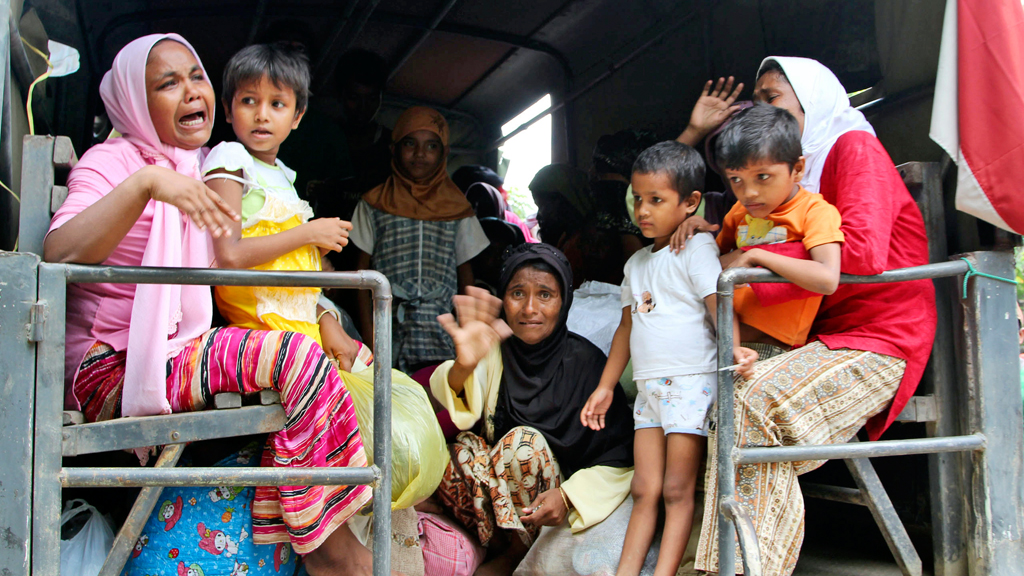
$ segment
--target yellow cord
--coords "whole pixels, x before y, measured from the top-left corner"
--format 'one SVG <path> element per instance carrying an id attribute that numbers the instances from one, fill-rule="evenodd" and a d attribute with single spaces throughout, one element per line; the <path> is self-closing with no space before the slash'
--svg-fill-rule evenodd
<path id="1" fill-rule="evenodd" d="M 32 107 L 32 98 L 34 89 L 38 83 L 49 77 L 52 66 L 46 54 L 22 38 L 23 43 L 34 52 L 44 59 L 47 65 L 47 70 L 32 82 L 28 88 L 26 108 L 27 119 L 29 125 L 30 135 L 35 135 L 34 128 L 34 121 Z"/>
<path id="2" fill-rule="evenodd" d="M 0 187 L 1 187 L 12 195 L 19 204 L 20 204 L 21 201 L 19 196 L 15 193 L 5 184 L 1 181 L 0 182 Z"/>

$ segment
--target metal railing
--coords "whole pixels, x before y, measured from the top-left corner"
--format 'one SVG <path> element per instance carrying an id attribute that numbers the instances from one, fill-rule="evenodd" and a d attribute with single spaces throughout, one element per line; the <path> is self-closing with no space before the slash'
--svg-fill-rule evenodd
<path id="1" fill-rule="evenodd" d="M 720 370 L 718 374 L 717 459 L 719 522 L 718 542 L 720 574 L 735 574 L 735 532 L 739 541 L 744 572 L 748 576 L 761 576 L 761 561 L 753 522 L 735 499 L 737 465 L 756 463 L 855 458 L 962 451 L 978 451 L 986 449 L 986 437 L 980 433 L 958 436 L 830 445 L 810 445 L 742 448 L 735 446 L 735 421 L 732 370 Z M 891 283 L 958 276 L 969 272 L 968 262 L 957 260 L 883 272 L 878 275 L 868 276 L 840 275 L 840 284 L 870 284 Z M 733 326 L 733 296 L 735 285 L 746 283 L 789 283 L 785 279 L 765 269 L 736 268 L 723 271 L 718 280 L 717 303 L 717 326 Z M 720 369 L 732 364 L 733 330 L 721 328 L 718 332 L 718 364 Z"/>
<path id="2" fill-rule="evenodd" d="M 54 318 L 46 349 L 39 353 L 38 365 L 43 366 L 59 360 L 59 369 L 49 369 L 37 379 L 36 446 L 61 446 L 60 414 L 48 414 L 48 407 L 62 405 L 63 392 L 64 319 L 67 283 L 106 283 L 340 288 L 371 289 L 373 296 L 374 348 L 373 444 L 374 464 L 367 467 L 337 468 L 312 467 L 300 468 L 62 468 L 59 449 L 52 454 L 36 454 L 36 472 L 38 477 L 57 480 L 60 487 L 149 486 L 209 486 L 236 485 L 259 486 L 300 485 L 371 485 L 373 489 L 373 572 L 375 576 L 390 576 L 391 504 L 391 362 L 391 286 L 384 275 L 374 271 L 344 272 L 273 272 L 240 270 L 97 266 L 41 263 L 39 267 L 39 301 L 47 308 L 42 312 Z M 33 573 L 58 573 L 52 559 L 60 557 L 40 545 L 53 539 L 49 534 L 39 540 L 45 528 L 34 527 Z M 59 491 L 53 500 L 53 483 L 36 481 L 36 511 L 51 509 L 56 501 L 55 520 L 59 515 Z"/>

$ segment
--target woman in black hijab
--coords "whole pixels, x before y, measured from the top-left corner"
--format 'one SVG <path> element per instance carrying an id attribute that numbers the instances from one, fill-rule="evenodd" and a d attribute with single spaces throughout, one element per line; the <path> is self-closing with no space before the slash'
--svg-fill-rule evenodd
<path id="1" fill-rule="evenodd" d="M 460 429 L 469 430 L 480 421 L 480 435 L 463 431 L 450 447 L 453 457 L 437 494 L 443 505 L 487 546 L 514 532 L 507 552 L 497 559 L 496 572 L 512 571 L 543 525 L 557 526 L 567 521 L 574 532 L 604 520 L 628 495 L 631 478 L 633 425 L 630 408 L 620 387 L 616 389 L 606 428 L 596 433 L 581 424 L 578 414 L 598 383 L 607 357 L 594 345 L 567 329 L 566 320 L 572 297 L 572 273 L 563 253 L 547 244 L 526 244 L 512 250 L 504 263 L 499 283 L 499 299 L 477 289 L 455 299 L 458 322 L 451 314 L 438 318 L 455 342 L 457 359 L 442 364 L 431 377 L 431 391 Z"/>

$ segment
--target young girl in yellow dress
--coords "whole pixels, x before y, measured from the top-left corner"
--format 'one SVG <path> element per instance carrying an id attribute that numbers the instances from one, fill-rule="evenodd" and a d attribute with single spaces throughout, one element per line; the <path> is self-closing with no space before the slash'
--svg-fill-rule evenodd
<path id="1" fill-rule="evenodd" d="M 335 218 L 310 219 L 313 214 L 307 202 L 299 198 L 293 185 L 295 174 L 276 157 L 281 144 L 300 123 L 308 100 L 309 72 L 305 55 L 281 45 L 251 45 L 233 56 L 224 71 L 222 102 L 238 141 L 218 144 L 207 156 L 202 167 L 205 182 L 242 216 L 232 233 L 213 240 L 218 267 L 286 271 L 320 271 L 322 255 L 346 247 L 351 223 Z M 315 338 L 335 364 L 352 395 L 367 451 L 371 451 L 372 379 L 370 350 L 346 335 L 326 298 L 322 301 L 319 288 L 243 287 L 217 286 L 214 294 L 220 312 L 233 326 L 299 332 Z M 393 371 L 393 507 L 404 508 L 433 492 L 439 482 L 448 458 L 444 439 L 423 389 L 401 372 Z"/>

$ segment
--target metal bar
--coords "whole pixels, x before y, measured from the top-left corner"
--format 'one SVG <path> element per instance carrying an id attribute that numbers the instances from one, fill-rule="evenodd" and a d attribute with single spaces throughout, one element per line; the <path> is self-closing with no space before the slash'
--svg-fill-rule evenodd
<path id="1" fill-rule="evenodd" d="M 373 576 L 391 576 L 391 555 L 392 449 L 391 423 L 392 411 L 392 384 L 391 373 L 392 363 L 391 336 L 392 332 L 391 291 L 387 280 L 382 274 L 374 290 L 373 307 L 374 339 L 374 385 L 373 406 L 374 420 L 373 424 L 374 434 L 373 448 L 377 480 L 374 491 L 372 528 L 373 532 Z"/>
<path id="2" fill-rule="evenodd" d="M 211 410 L 149 416 L 142 418 L 124 418 L 66 427 L 60 431 L 63 456 L 70 456 L 195 441 L 244 435 L 272 433 L 283 429 L 286 419 L 283 408 L 279 405 L 267 406 L 251 406 L 228 410 Z M 61 419 L 59 413 L 55 420 L 59 423 Z"/>
<path id="3" fill-rule="evenodd" d="M 119 576 L 158 501 L 163 490 L 162 486 L 143 488 L 137 497 L 124 523 L 119 530 L 100 570 L 97 576 Z M 156 469 L 165 469 L 175 467 L 180 458 L 184 448 L 185 444 L 171 444 L 164 447 L 155 465 Z"/>
<path id="4" fill-rule="evenodd" d="M 699 15 L 699 11 L 695 10 L 689 13 L 647 41 L 620 60 L 610 66 L 600 75 L 556 104 L 541 112 L 508 134 L 498 139 L 488 147 L 488 151 L 495 150 L 511 138 L 527 129 L 546 116 L 564 107 L 584 95 L 616 73 L 620 69 L 660 42 L 666 36 Z"/>
<path id="5" fill-rule="evenodd" d="M 46 264 L 42 265 L 64 268 L 68 283 L 107 283 L 239 286 L 306 287 L 382 289 L 390 296 L 390 286 L 383 274 L 372 270 L 363 270 L 356 272 L 275 272 L 244 270 L 184 268 L 99 266 L 72 264 Z"/>
<path id="6" fill-rule="evenodd" d="M 215 487 L 227 485 L 254 486 L 300 486 L 371 485 L 376 482 L 377 473 L 374 467 L 307 468 L 301 467 L 264 467 L 242 468 L 206 467 L 158 469 L 154 468 L 116 468 L 74 467 L 61 469 L 58 475 L 61 485 L 66 488 L 133 487 L 162 486 L 171 487 Z"/>
<path id="7" fill-rule="evenodd" d="M 1020 393 L 1017 330 L 1013 312 L 1016 288 L 1013 284 L 975 275 L 968 284 L 968 296 L 963 303 L 964 325 L 960 335 L 963 340 L 965 380 L 969 399 L 966 405 L 968 429 L 982 432 L 989 442 L 984 453 L 975 453 L 966 469 L 967 489 L 964 495 L 970 512 L 967 516 L 967 551 L 972 575 L 997 576 L 1022 573 L 1024 562 L 1024 469 L 1024 410 Z M 1003 278 L 1014 278 L 1014 256 L 1011 250 L 988 252 L 976 252 L 965 255 L 977 271 Z"/>
<path id="8" fill-rule="evenodd" d="M 422 31 L 418 37 L 406 48 L 397 60 L 387 79 L 391 80 L 408 60 L 419 48 L 447 15 L 459 0 L 447 0 L 441 8 Z"/>
<path id="9" fill-rule="evenodd" d="M 986 449 L 986 436 L 977 432 L 971 435 L 935 438 L 877 441 L 865 443 L 735 448 L 735 462 L 740 465 L 760 463 L 861 458 L 963 451 L 980 451 Z"/>
<path id="10" fill-rule="evenodd" d="M 38 299 L 47 304 L 50 320 L 44 326 L 44 337 L 36 346 L 36 356 L 34 426 L 35 449 L 33 459 L 33 492 L 32 573 L 37 575 L 58 574 L 60 570 L 60 535 L 61 489 L 58 476 L 61 465 L 61 431 L 64 400 L 65 327 L 66 293 L 62 271 L 38 265 Z"/>
<path id="11" fill-rule="evenodd" d="M 840 274 L 840 284 L 871 284 L 890 283 L 957 276 L 966 273 L 969 269 L 967 263 L 959 259 L 954 261 L 936 263 L 907 268 L 890 270 L 877 275 L 864 276 L 845 274 Z M 730 285 L 745 283 L 790 283 L 786 279 L 779 276 L 766 269 L 758 268 L 734 268 L 723 271 L 722 275 L 730 278 Z M 720 282 L 719 295 L 722 290 Z"/>
<path id="12" fill-rule="evenodd" d="M 866 505 L 877 523 L 887 544 L 904 576 L 922 576 L 922 561 L 909 536 L 876 472 L 868 459 L 846 459 L 846 464 Z M 851 442 L 857 442 L 855 437 Z"/>
<path id="13" fill-rule="evenodd" d="M 865 500 L 863 495 L 859 489 L 813 483 L 801 483 L 800 488 L 802 493 L 805 498 L 812 498 L 862 506 L 866 506 Z"/>
<path id="14" fill-rule="evenodd" d="M 716 434 L 718 497 L 719 506 L 734 500 L 736 475 L 735 448 L 735 423 L 733 387 L 733 375 L 731 371 L 720 369 L 729 366 L 733 358 L 733 299 L 735 271 L 749 269 L 729 269 L 720 274 L 717 286 L 717 326 L 722 328 L 717 331 L 718 353 L 718 408 Z M 734 523 L 726 514 L 720 514 L 718 526 L 719 574 L 731 575 L 735 574 L 735 550 Z"/>
<path id="15" fill-rule="evenodd" d="M 742 562 L 745 576 L 761 576 L 762 568 L 756 530 L 748 513 L 734 500 L 729 499 L 720 504 L 721 517 L 728 517 L 736 526 L 742 553 Z"/>

